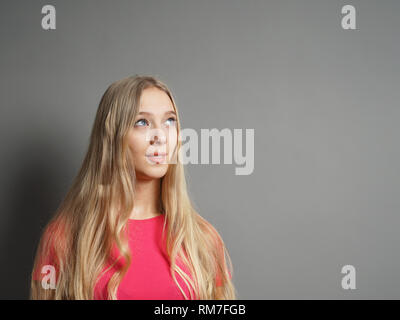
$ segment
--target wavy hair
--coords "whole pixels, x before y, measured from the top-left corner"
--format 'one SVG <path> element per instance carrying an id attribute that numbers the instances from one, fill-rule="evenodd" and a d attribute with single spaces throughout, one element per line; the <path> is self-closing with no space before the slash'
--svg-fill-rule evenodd
<path id="1" fill-rule="evenodd" d="M 165 92 L 171 100 L 177 116 L 178 141 L 176 151 L 180 160 L 181 144 L 179 115 L 174 98 L 167 86 L 155 77 L 134 75 L 112 83 L 107 89 L 100 100 L 90 138 L 88 149 L 80 169 L 71 186 L 54 214 L 43 230 L 36 252 L 31 278 L 30 299 L 70 299 L 79 300 L 94 299 L 94 286 L 111 255 L 113 244 L 119 249 L 120 256 L 112 262 L 109 268 L 116 266 L 107 286 L 108 299 L 117 299 L 117 288 L 130 266 L 131 260 L 127 234 L 127 222 L 134 205 L 135 170 L 127 140 L 127 134 L 138 112 L 141 95 L 144 89 L 155 87 Z M 167 225 L 166 250 L 170 263 L 170 271 L 174 281 L 186 299 L 237 299 L 237 293 L 232 281 L 233 269 L 231 260 L 223 241 L 216 229 L 195 210 L 188 194 L 183 164 L 179 160 L 169 165 L 167 172 L 161 179 L 160 201 Z M 57 272 L 57 285 L 55 290 L 43 289 L 41 282 L 33 277 L 46 257 L 53 257 Z M 189 288 L 190 298 L 186 295 L 176 279 L 175 271 Z M 185 273 L 175 262 L 180 258 L 190 271 L 191 276 Z M 119 257 L 127 263 L 117 264 Z M 216 279 L 220 279 L 220 286 L 216 286 Z"/>

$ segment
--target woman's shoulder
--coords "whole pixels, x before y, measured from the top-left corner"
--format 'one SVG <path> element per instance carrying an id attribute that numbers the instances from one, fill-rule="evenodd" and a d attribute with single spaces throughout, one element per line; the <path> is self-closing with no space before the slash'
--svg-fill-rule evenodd
<path id="1" fill-rule="evenodd" d="M 34 269 L 33 274 L 33 280 L 39 280 L 50 270 L 55 270 L 57 275 L 59 269 L 58 256 L 57 251 L 59 254 L 64 246 L 63 240 L 64 240 L 65 225 L 58 220 L 52 220 L 44 227 L 38 247 L 38 252 L 37 263 Z"/>

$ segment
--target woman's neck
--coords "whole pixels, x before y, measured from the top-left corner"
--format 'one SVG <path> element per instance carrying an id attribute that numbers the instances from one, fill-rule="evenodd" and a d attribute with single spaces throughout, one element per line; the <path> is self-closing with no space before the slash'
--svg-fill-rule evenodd
<path id="1" fill-rule="evenodd" d="M 161 179 L 142 180 L 138 179 L 135 183 L 134 203 L 134 207 L 130 215 L 130 219 L 145 219 L 160 215 L 161 213 L 160 193 L 161 185 Z"/>

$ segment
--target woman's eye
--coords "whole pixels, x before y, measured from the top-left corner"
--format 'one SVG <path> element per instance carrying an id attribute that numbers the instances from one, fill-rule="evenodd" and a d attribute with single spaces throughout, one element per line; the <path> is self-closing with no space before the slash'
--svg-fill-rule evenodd
<path id="1" fill-rule="evenodd" d="M 139 124 L 142 123 L 147 123 L 147 120 L 143 119 L 139 119 L 141 120 L 136 121 L 135 126 L 143 126 Z"/>
<path id="2" fill-rule="evenodd" d="M 140 119 L 136 121 L 135 126 L 144 126 L 149 124 L 147 120 L 145 119 Z M 167 124 L 169 125 L 174 125 L 176 121 L 177 120 L 173 117 L 170 118 L 166 120 L 171 122 L 169 123 Z"/>
<path id="3" fill-rule="evenodd" d="M 169 121 L 170 120 L 172 125 L 175 124 L 176 120 L 174 117 L 169 118 L 167 121 Z"/>

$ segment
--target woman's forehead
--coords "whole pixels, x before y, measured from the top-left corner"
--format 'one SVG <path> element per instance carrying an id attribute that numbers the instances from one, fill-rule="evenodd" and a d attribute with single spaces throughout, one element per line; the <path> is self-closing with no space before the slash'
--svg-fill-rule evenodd
<path id="1" fill-rule="evenodd" d="M 148 88 L 143 91 L 140 99 L 139 112 L 145 112 L 152 113 L 159 112 L 163 113 L 167 111 L 174 111 L 173 105 L 171 100 L 168 95 L 168 94 L 161 90 L 156 88 Z"/>

